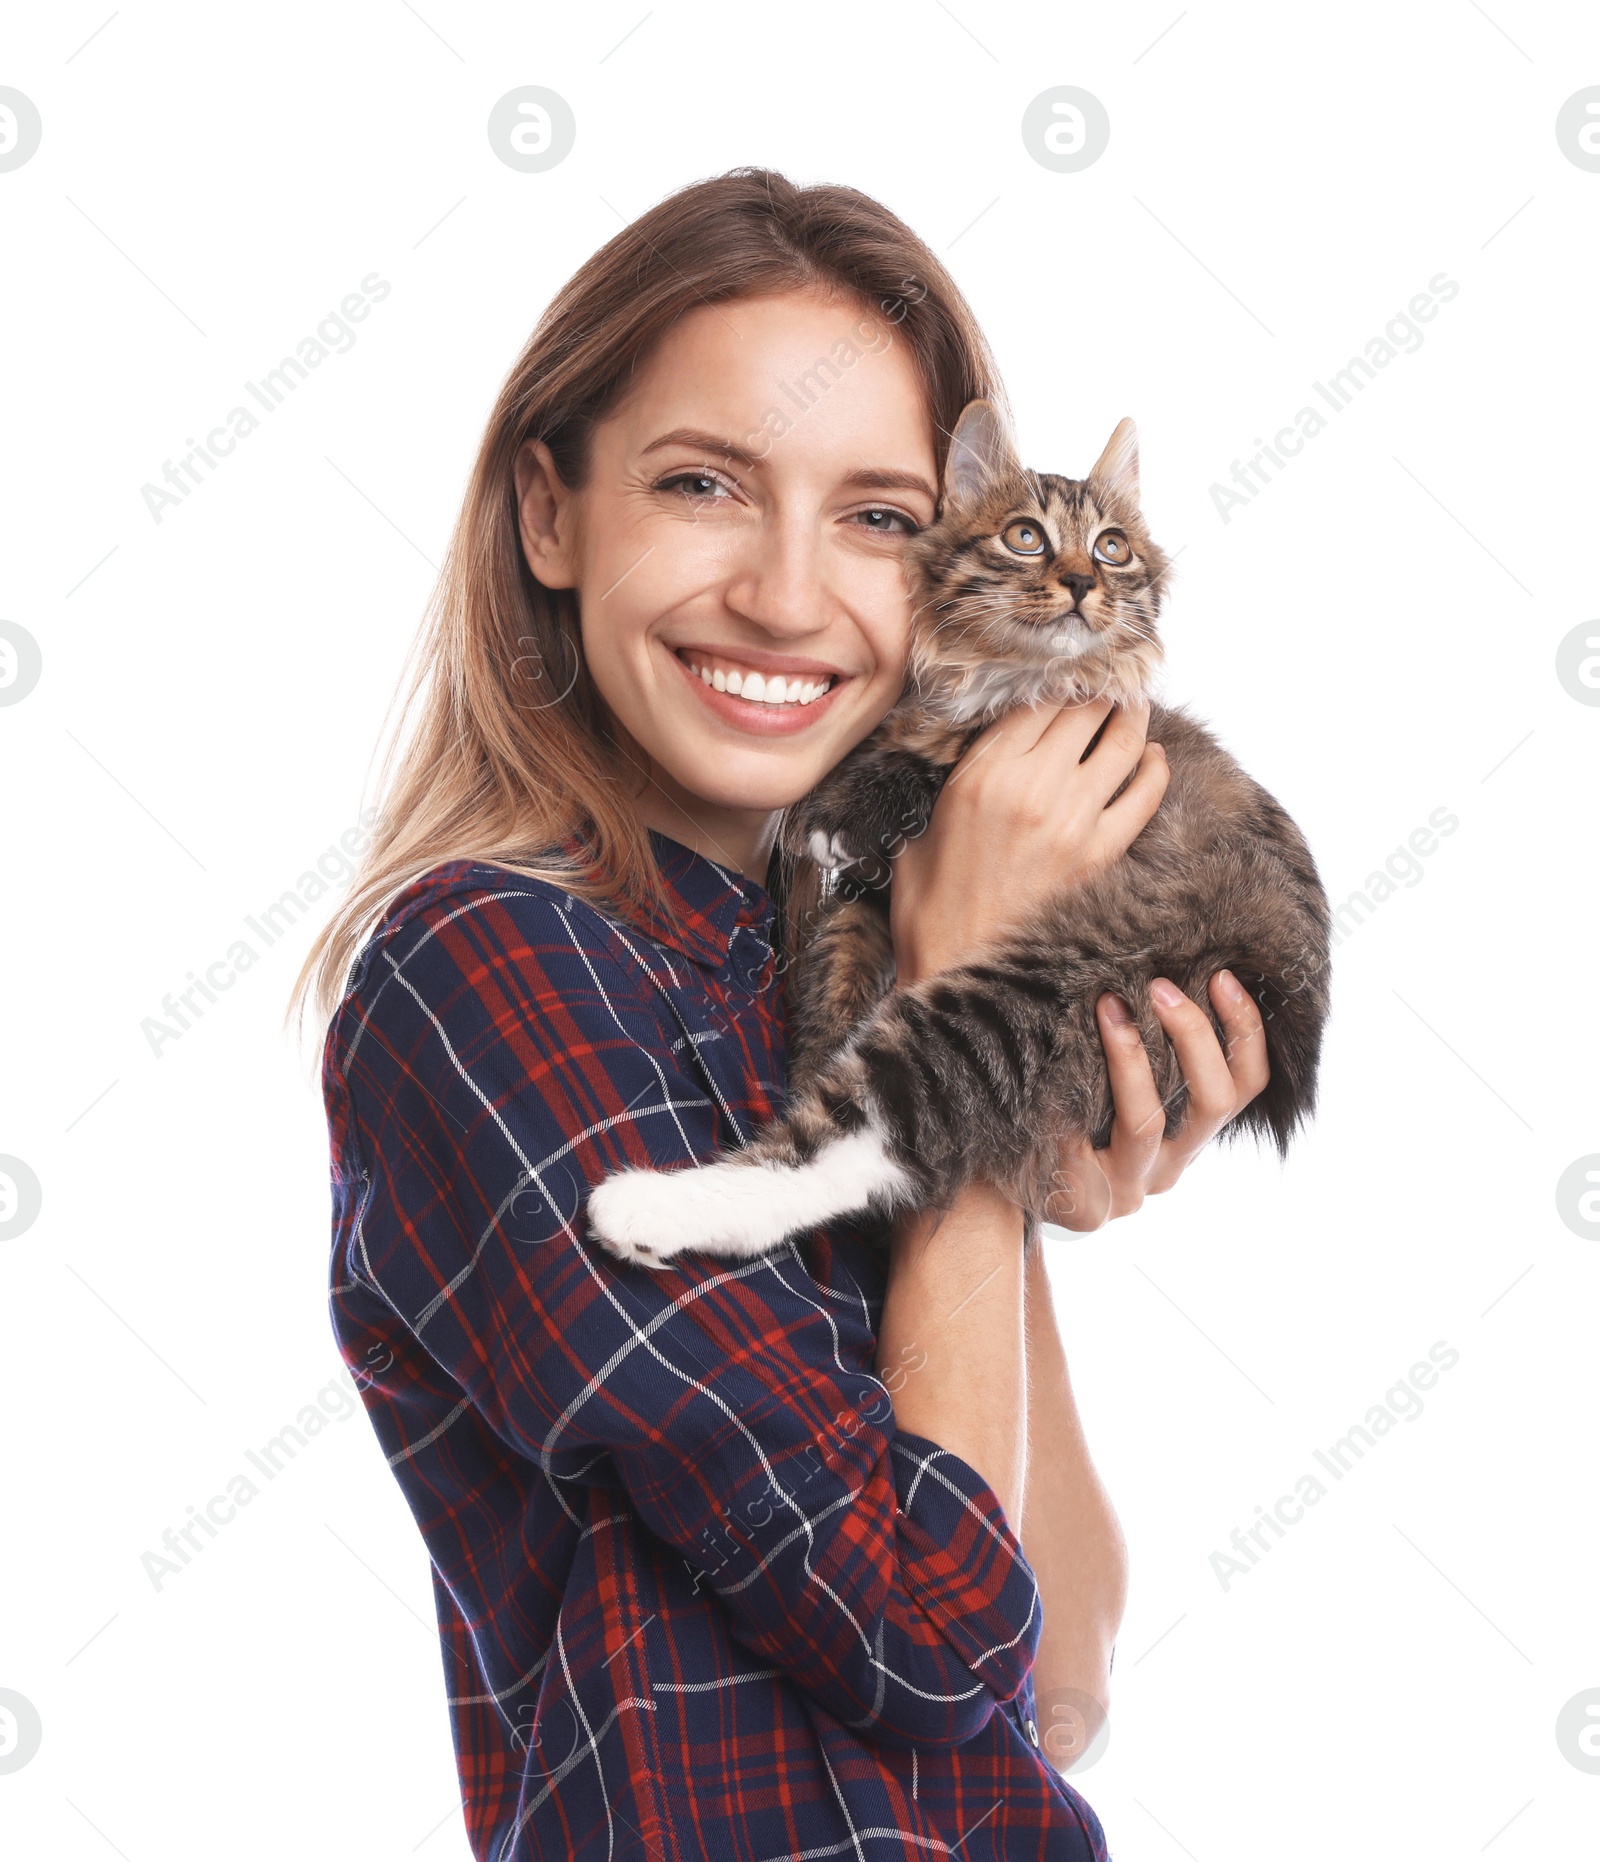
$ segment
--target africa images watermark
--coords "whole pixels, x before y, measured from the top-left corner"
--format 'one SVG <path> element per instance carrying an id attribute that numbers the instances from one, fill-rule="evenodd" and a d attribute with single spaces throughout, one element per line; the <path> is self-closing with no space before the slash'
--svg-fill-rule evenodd
<path id="1" fill-rule="evenodd" d="M 1325 1451 L 1319 1447 L 1311 1452 L 1320 1469 L 1338 1483 L 1401 1421 L 1414 1422 L 1424 1411 L 1423 1393 L 1433 1390 L 1441 1373 L 1455 1368 L 1461 1354 L 1443 1339 L 1430 1346 L 1427 1360 L 1418 1361 L 1367 1412 Z M 1287 1532 L 1330 1492 L 1317 1471 L 1309 1469 L 1296 1480 L 1293 1493 L 1284 1493 L 1269 1508 L 1256 1506 L 1257 1518 L 1244 1528 L 1234 1528 L 1229 1541 L 1232 1551 L 1213 1551 L 1208 1561 L 1225 1594 L 1236 1577 L 1248 1574 Z"/>
<path id="2" fill-rule="evenodd" d="M 755 1553 L 752 1529 L 766 1526 L 776 1517 L 805 1519 L 798 1491 L 822 1471 L 837 1472 L 851 1441 L 868 1424 L 881 1428 L 888 1427 L 893 1401 L 909 1377 L 927 1367 L 927 1351 L 913 1340 L 900 1347 L 899 1361 L 875 1373 L 862 1373 L 863 1387 L 855 1399 L 855 1409 L 839 1409 L 831 1424 L 824 1424 L 812 1441 L 797 1448 L 770 1471 L 766 1487 L 753 1499 L 743 1503 L 743 1519 L 718 1504 L 714 1508 L 721 1523 L 718 1528 L 705 1527 L 695 1553 L 709 1555 L 699 1567 L 685 1557 L 683 1565 L 693 1578 L 692 1593 L 746 1550 Z M 802 1461 L 806 1466 L 804 1477 L 791 1488 L 778 1479 L 778 1472 L 793 1473 Z M 728 1542 L 732 1556 L 713 1536 L 718 1529 Z"/>
<path id="3" fill-rule="evenodd" d="M 1459 295 L 1460 285 L 1441 271 L 1431 278 L 1426 289 L 1412 296 L 1405 311 L 1396 311 L 1379 334 L 1368 340 L 1361 355 L 1354 355 L 1326 381 L 1313 381 L 1312 388 L 1334 415 L 1342 413 L 1378 374 L 1401 354 L 1413 354 L 1425 341 L 1420 325 L 1434 320 L 1441 306 Z M 1268 441 L 1257 435 L 1254 444 L 1259 450 L 1247 461 L 1234 460 L 1231 465 L 1232 486 L 1214 482 L 1208 490 L 1222 523 L 1230 523 L 1233 510 L 1247 505 L 1303 450 L 1306 442 L 1319 436 L 1331 423 L 1328 417 L 1312 405 L 1304 405 Z"/>
<path id="4" fill-rule="evenodd" d="M 354 877 L 353 860 L 365 852 L 378 810 L 370 807 L 319 856 L 314 869 L 305 870 L 293 886 L 255 914 L 245 914 L 244 923 L 261 947 L 242 935 L 231 942 L 222 956 L 205 967 L 203 974 L 187 971 L 187 986 L 164 996 L 160 1016 L 144 1016 L 140 1027 L 155 1058 L 161 1059 L 165 1045 L 180 1039 L 226 991 L 324 895 Z"/>
<path id="5" fill-rule="evenodd" d="M 388 298 L 393 286 L 372 271 L 298 343 L 295 355 L 286 355 L 258 381 L 245 381 L 245 390 L 266 415 L 273 415 L 308 375 L 331 355 L 347 353 L 358 341 L 351 324 L 365 321 L 374 305 Z M 240 440 L 248 438 L 263 424 L 262 417 L 242 404 L 229 409 L 221 422 L 207 433 L 203 442 L 190 435 L 185 443 L 189 450 L 176 462 L 164 460 L 162 476 L 166 486 L 146 482 L 140 493 L 154 522 L 159 526 L 167 509 L 179 507 L 236 448 Z"/>
<path id="6" fill-rule="evenodd" d="M 893 329 L 882 326 L 901 323 L 911 307 L 927 296 L 927 286 L 915 276 L 902 279 L 897 293 L 879 300 L 878 315 L 859 318 L 833 343 L 827 356 L 820 356 L 792 382 L 780 381 L 776 394 L 789 404 L 767 408 L 756 426 L 743 437 L 742 448 L 753 461 L 765 458 L 771 448 L 817 407 L 848 370 L 867 357 L 886 353 L 894 343 Z"/>
<path id="7" fill-rule="evenodd" d="M 1387 856 L 1382 868 L 1371 872 L 1361 886 L 1333 908 L 1332 943 L 1336 948 L 1401 887 L 1414 888 L 1426 875 L 1420 860 L 1437 852 L 1441 839 L 1451 836 L 1459 827 L 1459 818 L 1442 805 L 1431 812 L 1426 824 L 1417 828 Z"/>

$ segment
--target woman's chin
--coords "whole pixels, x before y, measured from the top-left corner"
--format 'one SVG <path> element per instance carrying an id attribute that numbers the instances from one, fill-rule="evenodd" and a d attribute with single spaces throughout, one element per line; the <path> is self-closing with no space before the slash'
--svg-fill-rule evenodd
<path id="1" fill-rule="evenodd" d="M 817 785 L 843 753 L 829 754 L 787 739 L 770 739 L 744 747 L 720 742 L 695 745 L 688 755 L 680 742 L 668 753 L 654 751 L 655 760 L 680 787 L 706 804 L 738 814 L 766 814 L 793 805 Z"/>

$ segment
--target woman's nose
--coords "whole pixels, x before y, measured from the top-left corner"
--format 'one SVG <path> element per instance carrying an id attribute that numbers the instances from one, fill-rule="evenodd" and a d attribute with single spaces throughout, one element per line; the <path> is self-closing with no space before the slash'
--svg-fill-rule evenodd
<path id="1" fill-rule="evenodd" d="M 728 604 L 736 613 L 776 635 L 797 635 L 815 631 L 824 621 L 825 592 L 815 526 L 802 522 L 767 524 L 748 538 L 725 591 Z"/>

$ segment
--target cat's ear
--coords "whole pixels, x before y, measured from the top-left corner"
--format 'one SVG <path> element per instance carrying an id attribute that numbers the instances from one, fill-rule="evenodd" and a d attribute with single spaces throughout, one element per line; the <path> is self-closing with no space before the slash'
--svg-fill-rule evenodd
<path id="1" fill-rule="evenodd" d="M 1137 430 L 1134 422 L 1126 417 L 1118 425 L 1088 477 L 1090 484 L 1136 507 L 1139 500 L 1139 476 Z"/>
<path id="2" fill-rule="evenodd" d="M 944 474 L 945 497 L 956 504 L 971 504 L 999 479 L 1017 475 L 1021 469 L 1009 427 L 1001 411 L 991 403 L 980 399 L 969 402 L 962 412 L 953 431 Z"/>

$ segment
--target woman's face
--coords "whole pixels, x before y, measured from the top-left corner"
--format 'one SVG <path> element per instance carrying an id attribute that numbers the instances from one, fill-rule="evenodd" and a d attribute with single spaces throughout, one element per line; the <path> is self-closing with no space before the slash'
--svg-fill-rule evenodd
<path id="1" fill-rule="evenodd" d="M 605 703 L 654 765 L 641 805 L 650 824 L 683 840 L 685 821 L 758 833 L 774 811 L 796 801 L 876 726 L 901 693 L 911 609 L 902 563 L 906 538 L 934 519 L 936 490 L 933 432 L 909 351 L 891 324 L 853 301 L 792 293 L 695 309 L 668 332 L 622 401 L 593 432 L 590 475 L 580 491 L 562 488 L 541 442 L 525 447 L 517 472 L 525 551 L 543 584 L 578 591 L 586 662 Z"/>

